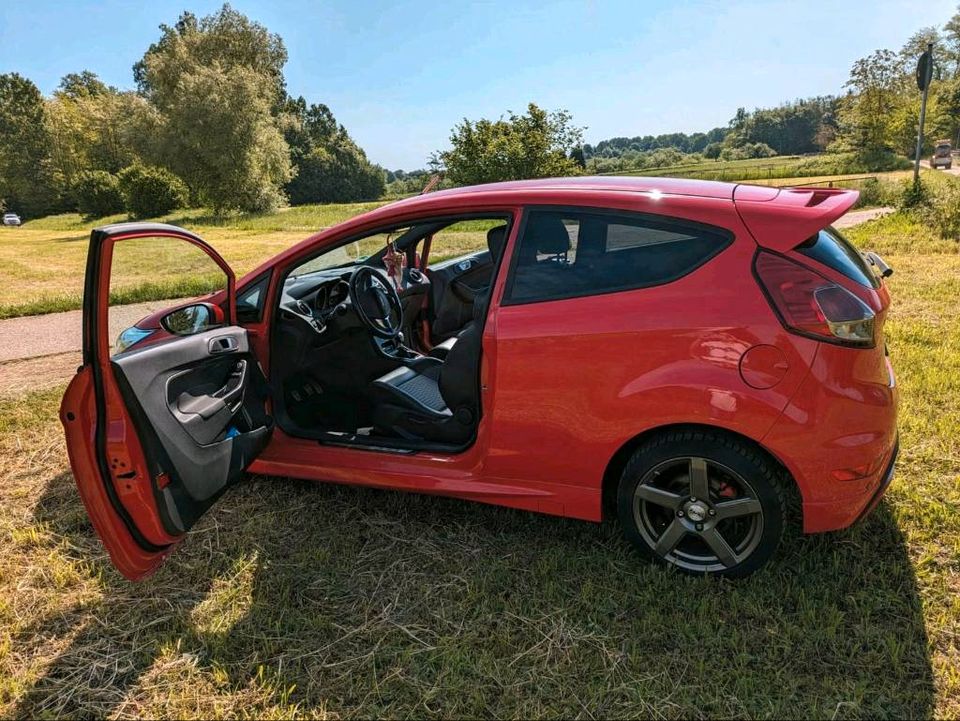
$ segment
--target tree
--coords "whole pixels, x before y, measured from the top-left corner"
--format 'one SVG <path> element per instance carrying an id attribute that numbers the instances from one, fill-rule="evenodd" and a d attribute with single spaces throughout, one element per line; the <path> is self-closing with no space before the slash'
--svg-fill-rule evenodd
<path id="1" fill-rule="evenodd" d="M 473 184 L 515 179 L 573 175 L 580 173 L 578 165 L 570 156 L 573 150 L 581 144 L 582 129 L 572 125 L 570 113 L 564 110 L 548 113 L 531 102 L 525 115 L 509 114 L 508 118 L 495 121 L 483 119 L 473 122 L 466 119 L 454 128 L 450 138 L 451 149 L 437 154 L 450 179 L 457 184 Z"/>
<path id="2" fill-rule="evenodd" d="M 893 112 L 899 101 L 898 94 L 904 83 L 903 69 L 900 57 L 890 50 L 882 49 L 854 62 L 846 87 L 850 89 L 850 93 L 840 101 L 839 119 L 840 123 L 842 147 L 866 155 L 887 152 L 892 149 L 893 123 Z"/>
<path id="3" fill-rule="evenodd" d="M 106 86 L 95 73 L 85 70 L 78 73 L 69 73 L 62 78 L 55 95 L 72 99 L 101 96 L 111 92 L 117 92 L 115 88 Z"/>
<path id="4" fill-rule="evenodd" d="M 262 92 L 264 75 L 248 68 L 236 67 L 226 70 L 217 63 L 210 67 L 199 67 L 183 73 L 160 116 L 159 135 L 165 139 L 160 151 L 163 164 L 185 180 L 198 201 L 211 205 L 216 212 L 234 209 L 250 212 L 269 212 L 284 201 L 281 188 L 292 176 L 289 149 L 270 111 L 270 97 Z"/>
<path id="5" fill-rule="evenodd" d="M 0 195 L 7 208 L 27 216 L 37 216 L 58 208 L 58 188 L 50 171 L 50 140 L 45 123 L 45 111 L 43 97 L 34 83 L 16 73 L 0 74 Z"/>
<path id="6" fill-rule="evenodd" d="M 47 101 L 45 118 L 50 139 L 51 162 L 55 174 L 69 188 L 74 188 L 80 175 L 85 172 L 102 171 L 113 174 L 132 163 L 142 154 L 148 135 L 142 132 L 142 117 L 150 112 L 144 100 L 132 92 L 122 92 L 101 82 L 93 72 L 65 75 L 53 97 Z"/>
<path id="7" fill-rule="evenodd" d="M 350 137 L 343 125 L 339 124 L 328 107 L 322 104 L 309 105 L 302 97 L 288 102 L 286 108 L 291 119 L 285 135 L 297 173 L 285 189 L 292 204 L 328 202 L 349 202 L 379 198 L 385 191 L 385 171 L 368 160 L 364 152 Z"/>
<path id="8" fill-rule="evenodd" d="M 210 204 L 218 213 L 232 208 L 256 213 L 271 210 L 284 201 L 281 187 L 292 177 L 289 150 L 280 129 L 284 120 L 279 111 L 283 94 L 282 68 L 287 56 L 281 39 L 225 4 L 217 13 L 199 20 L 191 13 L 184 13 L 173 27 L 162 26 L 162 38 L 150 48 L 133 70 L 140 90 L 157 111 L 156 132 L 163 142 L 156 146 L 154 160 L 174 171 L 187 182 L 196 201 Z"/>
<path id="9" fill-rule="evenodd" d="M 952 77 L 960 76 L 960 7 L 958 11 L 948 20 L 943 29 L 943 47 L 947 62 L 950 63 L 950 69 L 952 73 Z"/>
<path id="10" fill-rule="evenodd" d="M 283 69 L 288 57 L 286 49 L 280 36 L 269 32 L 266 27 L 250 20 L 227 3 L 217 12 L 198 20 L 194 13 L 184 12 L 173 26 L 161 25 L 162 37 L 148 48 L 143 58 L 133 66 L 134 79 L 140 92 L 152 100 L 162 101 L 173 94 L 180 77 L 179 60 L 190 66 L 209 66 L 217 63 L 225 70 L 240 67 L 252 70 L 269 79 L 265 90 L 270 93 L 274 102 L 278 102 L 286 95 Z"/>

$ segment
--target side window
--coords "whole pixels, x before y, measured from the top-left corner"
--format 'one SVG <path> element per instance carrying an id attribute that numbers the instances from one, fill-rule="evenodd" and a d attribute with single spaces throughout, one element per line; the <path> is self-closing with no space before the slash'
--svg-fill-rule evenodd
<path id="1" fill-rule="evenodd" d="M 725 248 L 732 240 L 732 234 L 722 229 L 690 222 L 651 215 L 572 210 L 529 210 L 519 242 L 507 302 L 520 303 L 564 298 L 639 288 L 671 282 L 692 271 Z"/>
<path id="2" fill-rule="evenodd" d="M 431 267 L 450 260 L 459 259 L 488 250 L 487 234 L 492 228 L 505 227 L 507 221 L 499 219 L 472 219 L 459 221 L 443 228 L 432 234 L 428 263 Z"/>
<path id="3" fill-rule="evenodd" d="M 238 292 L 236 303 L 238 322 L 257 322 L 262 318 L 262 314 L 266 292 L 270 277 L 269 272 L 257 280 L 251 285 Z"/>

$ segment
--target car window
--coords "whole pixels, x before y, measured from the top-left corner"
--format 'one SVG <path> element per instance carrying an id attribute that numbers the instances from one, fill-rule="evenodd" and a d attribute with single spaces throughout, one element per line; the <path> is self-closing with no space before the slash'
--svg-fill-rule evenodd
<path id="1" fill-rule="evenodd" d="M 859 251 L 853 246 L 838 232 L 832 228 L 822 230 L 797 247 L 798 252 L 823 264 L 851 279 L 867 287 L 879 288 L 881 284 L 878 278 Z"/>
<path id="2" fill-rule="evenodd" d="M 432 266 L 448 260 L 461 257 L 488 250 L 487 241 L 487 232 L 492 228 L 504 225 L 505 221 L 501 219 L 470 219 L 456 222 L 434 233 L 431 241 L 428 264 Z"/>
<path id="3" fill-rule="evenodd" d="M 387 243 L 395 240 L 406 232 L 410 228 L 396 228 L 385 232 L 376 232 L 370 235 L 339 245 L 311 258 L 295 268 L 291 273 L 291 277 L 296 277 L 337 267 L 347 268 L 361 263 L 371 256 L 376 254 L 385 249 Z"/>
<path id="4" fill-rule="evenodd" d="M 236 299 L 237 317 L 240 322 L 255 322 L 261 320 L 267 286 L 269 281 L 269 272 L 239 292 Z"/>
<path id="5" fill-rule="evenodd" d="M 507 303 L 523 303 L 618 291 L 662 284 L 682 277 L 717 254 L 732 241 L 732 234 L 722 229 L 682 220 L 653 215 L 584 210 L 534 210 L 528 212 L 518 244 L 509 285 Z"/>

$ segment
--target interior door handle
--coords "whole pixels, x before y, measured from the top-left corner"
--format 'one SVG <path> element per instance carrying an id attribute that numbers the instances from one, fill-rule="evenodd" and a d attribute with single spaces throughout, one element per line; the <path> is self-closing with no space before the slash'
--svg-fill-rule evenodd
<path id="1" fill-rule="evenodd" d="M 236 350 L 238 347 L 238 343 L 235 337 L 231 336 L 219 336 L 209 340 L 208 345 L 208 352 L 211 354 L 215 354 L 229 352 Z"/>

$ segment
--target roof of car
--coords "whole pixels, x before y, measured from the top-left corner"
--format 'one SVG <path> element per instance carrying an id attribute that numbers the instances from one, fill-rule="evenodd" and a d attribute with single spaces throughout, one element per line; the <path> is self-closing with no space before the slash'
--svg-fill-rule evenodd
<path id="1" fill-rule="evenodd" d="M 630 192 L 660 192 L 666 194 L 728 199 L 732 198 L 735 184 L 729 183 L 681 178 L 670 178 L 635 176 L 578 176 L 501 182 L 461 187 L 429 193 L 433 197 L 445 197 L 482 192 L 557 190 L 625 191 Z"/>

